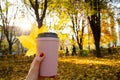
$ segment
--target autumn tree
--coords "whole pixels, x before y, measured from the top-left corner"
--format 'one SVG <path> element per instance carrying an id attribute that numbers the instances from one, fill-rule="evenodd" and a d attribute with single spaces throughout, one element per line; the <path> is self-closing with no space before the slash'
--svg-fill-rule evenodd
<path id="1" fill-rule="evenodd" d="M 100 45 L 101 31 L 101 26 L 100 28 L 101 20 L 101 9 L 108 7 L 107 4 L 109 1 L 110 0 L 104 1 L 106 0 L 85 0 L 86 3 L 89 4 L 91 12 L 92 12 L 91 15 L 88 15 L 88 21 L 89 19 L 91 29 L 93 34 L 94 40 L 96 51 L 96 55 L 97 57 L 101 57 L 100 49 Z"/>
<path id="2" fill-rule="evenodd" d="M 9 54 L 12 54 L 12 47 L 16 41 L 17 39 L 16 40 L 15 30 L 14 26 L 10 26 L 11 21 L 15 18 L 16 15 L 15 15 L 11 17 L 9 16 L 10 14 L 9 10 L 11 5 L 12 5 L 9 1 L 5 0 L 6 1 L 1 1 L 0 7 L 1 17 L 2 23 L 2 27 L 5 37 L 7 40 L 9 46 L 8 49 Z M 16 12 L 17 14 L 17 10 L 16 8 Z"/>
<path id="3" fill-rule="evenodd" d="M 54 9 L 58 12 L 60 16 L 61 16 L 63 17 L 62 18 L 66 18 L 66 21 L 69 19 L 72 24 L 72 27 L 71 27 L 74 33 L 75 34 L 73 34 L 75 39 L 73 40 L 77 40 L 76 41 L 78 45 L 80 50 L 84 49 L 83 48 L 83 39 L 84 29 L 86 25 L 85 15 L 83 11 L 83 5 L 81 0 L 69 0 L 67 1 L 61 0 L 59 1 L 53 1 L 53 3 L 57 3 L 56 4 Z M 62 15 L 63 13 L 67 15 L 65 15 L 63 16 Z M 58 3 L 60 4 L 57 4 Z"/>
<path id="4" fill-rule="evenodd" d="M 101 38 L 101 43 L 105 44 L 109 44 L 111 42 L 116 43 L 116 38 L 117 38 L 116 34 L 115 25 L 114 17 L 114 13 L 111 8 L 107 8 L 109 9 L 101 9 L 101 15 L 102 13 L 101 20 L 101 35 L 102 33 Z M 102 45 L 101 44 L 101 46 L 102 46 Z"/>
<path id="5" fill-rule="evenodd" d="M 0 25 L 0 50 L 1 52 L 2 45 L 1 44 L 3 40 L 4 36 L 4 34 L 3 30 L 4 32 L 3 27 L 4 26 Z M 0 20 L 1 18 L 3 24 L 4 21 L 2 19 L 3 17 L 1 5 L 0 6 Z"/>
<path id="6" fill-rule="evenodd" d="M 117 20 L 119 28 L 118 26 L 118 35 L 119 37 L 118 37 L 120 41 L 120 19 L 119 17 Z"/>
<path id="7" fill-rule="evenodd" d="M 66 7 L 67 10 L 66 11 L 69 16 L 72 23 L 72 28 L 75 35 L 76 41 L 77 39 L 77 43 L 78 45 L 80 50 L 84 49 L 83 48 L 83 37 L 85 25 L 82 24 L 85 24 L 84 21 L 85 23 L 84 19 L 85 17 L 83 16 L 85 16 L 83 12 L 82 13 L 82 9 L 81 9 L 83 5 L 81 5 L 82 3 L 77 0 L 71 0 L 69 1 L 68 2 L 68 3 Z"/>
<path id="8" fill-rule="evenodd" d="M 36 21 L 38 25 L 38 28 L 42 28 L 41 27 L 43 23 L 43 19 L 44 20 L 46 14 L 47 6 L 48 1 L 46 0 L 24 0 L 24 2 L 25 4 L 28 9 L 29 10 L 33 11 L 35 16 Z M 31 14 L 31 13 L 30 12 L 30 14 Z"/>

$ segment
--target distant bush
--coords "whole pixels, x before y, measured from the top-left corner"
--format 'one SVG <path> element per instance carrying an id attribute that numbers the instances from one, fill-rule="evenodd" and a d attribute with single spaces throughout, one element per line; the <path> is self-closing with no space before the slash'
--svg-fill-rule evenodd
<path id="1" fill-rule="evenodd" d="M 87 56 L 88 54 L 88 50 L 79 50 L 78 52 L 78 56 Z"/>

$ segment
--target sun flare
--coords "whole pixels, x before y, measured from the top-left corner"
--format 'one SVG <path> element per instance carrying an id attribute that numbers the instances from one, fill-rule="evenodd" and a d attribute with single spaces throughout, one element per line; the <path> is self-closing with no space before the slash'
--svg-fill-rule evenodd
<path id="1" fill-rule="evenodd" d="M 31 29 L 31 23 L 30 23 L 26 21 L 22 21 L 19 26 L 23 31 L 26 31 Z"/>

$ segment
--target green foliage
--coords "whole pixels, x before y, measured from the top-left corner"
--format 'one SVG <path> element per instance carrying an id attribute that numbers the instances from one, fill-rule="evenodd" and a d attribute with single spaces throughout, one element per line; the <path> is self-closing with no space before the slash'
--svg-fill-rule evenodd
<path id="1" fill-rule="evenodd" d="M 87 56 L 88 52 L 88 50 L 81 50 L 80 53 L 81 56 Z"/>

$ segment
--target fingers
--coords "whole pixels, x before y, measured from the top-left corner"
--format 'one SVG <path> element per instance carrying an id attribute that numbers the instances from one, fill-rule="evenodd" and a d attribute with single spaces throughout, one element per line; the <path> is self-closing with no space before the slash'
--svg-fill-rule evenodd
<path id="1" fill-rule="evenodd" d="M 43 53 L 38 53 L 35 57 L 31 65 L 30 69 L 26 78 L 26 80 L 38 80 L 39 70 L 40 70 L 39 67 L 40 69 L 40 64 L 43 60 L 45 58 L 45 54 Z"/>
<path id="2" fill-rule="evenodd" d="M 31 67 L 34 66 L 39 66 L 42 61 L 44 60 L 45 56 L 45 54 L 43 53 L 40 53 L 36 54 L 36 55 L 31 65 Z"/>
<path id="3" fill-rule="evenodd" d="M 41 63 L 45 57 L 45 55 L 42 51 L 41 53 L 38 53 L 35 58 L 37 60 L 35 61 Z"/>
<path id="4" fill-rule="evenodd" d="M 40 57 L 43 57 L 44 55 L 43 51 L 42 53 L 39 54 Z"/>

